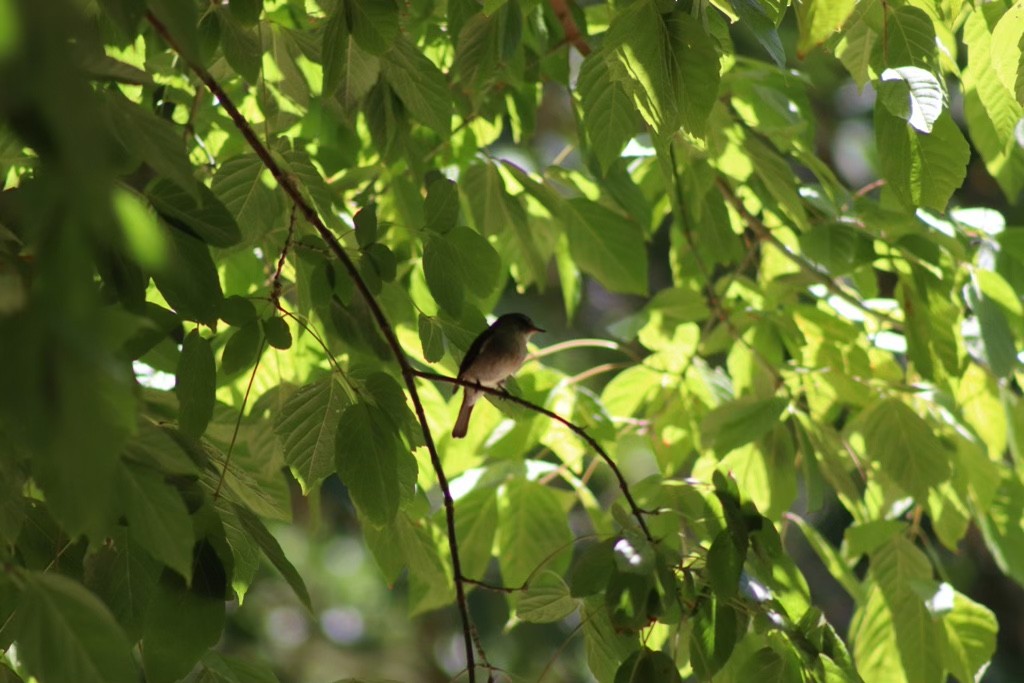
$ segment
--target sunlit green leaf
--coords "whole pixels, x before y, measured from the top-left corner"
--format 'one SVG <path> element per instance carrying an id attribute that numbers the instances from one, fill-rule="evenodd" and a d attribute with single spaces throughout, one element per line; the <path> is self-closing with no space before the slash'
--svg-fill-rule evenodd
<path id="1" fill-rule="evenodd" d="M 499 519 L 497 543 L 499 564 L 505 584 L 514 587 L 524 585 L 535 572 L 541 569 L 548 569 L 560 574 L 567 568 L 570 560 L 572 536 L 559 500 L 552 490 L 537 483 L 525 481 L 510 481 L 499 493 Z"/>
<path id="2" fill-rule="evenodd" d="M 282 575 L 302 603 L 308 610 L 312 611 L 309 593 L 302 578 L 292 563 L 288 560 L 278 542 L 257 516 L 242 506 L 235 505 L 234 510 L 243 527 L 249 535 L 263 551 L 266 557 Z"/>

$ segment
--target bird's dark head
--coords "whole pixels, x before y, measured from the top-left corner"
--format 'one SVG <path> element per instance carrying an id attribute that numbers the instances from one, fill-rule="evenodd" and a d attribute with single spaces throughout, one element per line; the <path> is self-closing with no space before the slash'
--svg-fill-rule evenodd
<path id="1" fill-rule="evenodd" d="M 527 335 L 531 336 L 536 333 L 545 331 L 535 325 L 529 317 L 520 313 L 510 313 L 500 316 L 494 323 L 495 327 L 510 328 Z"/>

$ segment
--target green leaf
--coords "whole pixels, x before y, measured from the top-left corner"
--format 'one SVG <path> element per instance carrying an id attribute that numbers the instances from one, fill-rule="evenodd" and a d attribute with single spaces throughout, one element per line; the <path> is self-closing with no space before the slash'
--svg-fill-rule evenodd
<path id="1" fill-rule="evenodd" d="M 613 55 L 609 56 L 605 50 L 599 50 L 586 57 L 580 69 L 576 87 L 583 113 L 583 121 L 588 135 L 590 146 L 602 168 L 606 171 L 619 156 L 624 146 L 640 128 L 635 104 L 629 90 L 628 74 L 623 64 Z"/>
<path id="2" fill-rule="evenodd" d="M 879 89 L 880 97 L 893 114 L 908 121 L 913 128 L 922 133 L 931 133 L 934 124 L 942 112 L 945 104 L 945 93 L 941 84 L 934 74 L 920 67 L 908 66 L 894 69 L 890 68 L 882 72 Z"/>
<path id="3" fill-rule="evenodd" d="M 739 680 L 759 681 L 765 683 L 787 683 L 794 680 L 802 680 L 799 673 L 789 668 L 787 661 L 771 647 L 763 647 L 748 657 L 737 675 Z"/>
<path id="4" fill-rule="evenodd" d="M 858 604 L 862 602 L 865 596 L 860 582 L 851 569 L 827 540 L 812 526 L 802 518 L 794 514 L 788 514 L 786 518 L 794 522 L 829 573 Z"/>
<path id="5" fill-rule="evenodd" d="M 225 299 L 220 311 L 220 318 L 225 323 L 233 327 L 240 328 L 256 320 L 256 308 L 251 300 L 238 296 L 230 296 Z"/>
<path id="6" fill-rule="evenodd" d="M 131 37 L 137 35 L 140 22 L 146 11 L 146 0 L 100 0 L 99 4 L 105 14 L 110 17 L 111 21 L 116 24 L 126 37 Z"/>
<path id="7" fill-rule="evenodd" d="M 913 130 L 904 120 L 890 113 L 883 106 L 875 107 L 876 145 L 887 152 L 880 156 L 882 170 L 890 187 L 907 207 L 915 208 L 919 206 L 943 212 L 954 191 L 962 185 L 970 155 L 970 148 L 948 112 L 944 111 L 935 122 L 931 134 L 923 134 Z"/>
<path id="8" fill-rule="evenodd" d="M 636 633 L 623 633 L 615 630 L 610 620 L 608 610 L 601 596 L 586 599 L 583 604 L 581 618 L 585 640 L 587 663 L 591 671 L 599 681 L 610 683 L 621 665 L 639 646 Z"/>
<path id="9" fill-rule="evenodd" d="M 261 69 L 262 53 L 257 32 L 253 28 L 245 27 L 226 8 L 218 8 L 217 16 L 221 34 L 221 45 L 225 59 L 231 67 L 248 82 L 254 84 L 258 81 Z M 230 9 L 234 10 L 235 3 L 231 3 Z"/>
<path id="10" fill-rule="evenodd" d="M 777 30 L 775 22 L 767 15 L 761 3 L 756 0 L 730 0 L 730 4 L 740 18 L 741 22 L 751 30 L 757 40 L 766 51 L 777 66 L 784 67 L 786 60 L 786 55 Z"/>
<path id="11" fill-rule="evenodd" d="M 353 218 L 357 242 L 360 247 L 364 249 L 378 240 L 378 225 L 376 209 L 376 205 L 371 203 L 359 210 Z"/>
<path id="12" fill-rule="evenodd" d="M 497 166 L 491 163 L 473 165 L 459 178 L 459 188 L 472 216 L 473 224 L 482 235 L 503 237 L 509 240 L 511 248 L 502 250 L 503 257 L 520 268 L 517 278 L 520 284 L 537 283 L 541 288 L 547 277 L 546 260 L 529 225 L 529 217 L 521 201 L 507 192 L 504 181 Z"/>
<path id="13" fill-rule="evenodd" d="M 262 343 L 262 335 L 259 323 L 254 321 L 245 325 L 234 332 L 225 345 L 221 360 L 221 371 L 223 375 L 229 377 L 251 367 L 256 361 L 261 351 Z"/>
<path id="14" fill-rule="evenodd" d="M 441 135 L 448 135 L 451 129 L 452 100 L 444 74 L 419 49 L 403 38 L 392 42 L 390 48 L 381 57 L 381 72 L 405 106 L 414 117 Z"/>
<path id="15" fill-rule="evenodd" d="M 426 197 L 424 203 L 424 213 L 426 220 L 426 228 L 441 233 L 447 232 L 456 226 L 459 214 L 459 198 L 456 184 L 444 177 L 438 177 L 428 185 Z"/>
<path id="16" fill-rule="evenodd" d="M 397 513 L 402 496 L 399 472 L 399 457 L 410 457 L 401 451 L 401 446 L 389 418 L 375 407 L 365 402 L 361 401 L 346 408 L 339 420 L 337 428 L 335 456 L 337 471 L 359 511 L 373 524 L 382 525 L 390 523 Z"/>
<path id="17" fill-rule="evenodd" d="M 398 538 L 408 562 L 409 572 L 410 594 L 409 606 L 410 616 L 415 616 L 427 611 L 447 606 L 453 603 L 455 595 L 451 569 L 440 553 L 443 541 L 439 530 L 425 519 L 416 519 L 405 513 L 400 513 L 397 519 Z"/>
<path id="18" fill-rule="evenodd" d="M 260 562 L 260 550 L 250 534 L 246 531 L 234 510 L 234 503 L 221 496 L 215 500 L 213 506 L 216 510 L 223 527 L 224 537 L 230 550 L 233 567 L 231 579 L 231 587 L 241 603 L 259 568 Z"/>
<path id="19" fill-rule="evenodd" d="M 203 666 L 196 683 L 279 683 L 279 680 L 267 664 L 247 658 L 229 657 L 210 650 L 201 660 Z"/>
<path id="20" fill-rule="evenodd" d="M 796 13 L 799 32 L 799 37 L 797 47 L 797 56 L 802 59 L 813 49 L 822 43 L 842 27 L 853 10 L 856 3 L 855 0 L 809 0 L 798 4 Z"/>
<path id="21" fill-rule="evenodd" d="M 458 541 L 461 562 L 464 575 L 471 578 L 483 577 L 491 558 L 498 521 L 498 501 L 493 487 L 475 488 L 455 502 L 456 537 Z"/>
<path id="22" fill-rule="evenodd" d="M 176 374 L 175 391 L 179 405 L 178 426 L 185 434 L 198 439 L 205 431 L 213 414 L 216 384 L 216 367 L 210 342 L 201 336 L 198 330 L 193 330 L 184 340 Z"/>
<path id="23" fill-rule="evenodd" d="M 725 529 L 716 536 L 708 551 L 706 562 L 706 569 L 710 585 L 715 594 L 721 599 L 727 599 L 736 595 L 738 590 L 740 576 L 743 566 L 746 548 L 738 548 L 731 530 Z"/>
<path id="24" fill-rule="evenodd" d="M 290 348 L 292 344 L 292 338 L 289 326 L 283 317 L 275 316 L 261 320 L 263 331 L 268 344 L 273 347 L 280 350 L 286 350 Z"/>
<path id="25" fill-rule="evenodd" d="M 312 608 L 309 593 L 302 578 L 294 566 L 287 558 L 279 543 L 257 516 L 243 506 L 235 504 L 233 508 L 236 515 L 246 533 L 253 539 L 273 565 L 281 574 L 304 606 L 312 614 Z"/>
<path id="26" fill-rule="evenodd" d="M 982 291 L 978 278 L 972 278 L 972 282 L 966 289 L 967 299 L 978 320 L 986 359 L 991 370 L 997 377 L 1008 377 L 1017 366 L 1017 353 L 1015 338 L 1002 308 Z"/>
<path id="27" fill-rule="evenodd" d="M 992 43 L 1000 48 L 991 52 L 992 66 L 1004 87 L 1010 92 L 1015 94 L 1018 103 L 1024 104 L 1024 59 L 1022 59 L 1022 46 L 1024 46 L 1024 6 L 1018 2 L 1008 9 L 998 21 L 992 31 Z"/>
<path id="28" fill-rule="evenodd" d="M 150 111 L 128 100 L 116 90 L 108 90 L 107 109 L 113 134 L 130 153 L 138 155 L 159 174 L 190 192 L 198 192 L 199 185 L 194 179 L 192 167 L 186 155 L 182 132 L 169 121 L 158 117 Z M 172 3 L 186 5 L 190 3 Z"/>
<path id="29" fill-rule="evenodd" d="M 211 497 L 214 491 L 219 491 L 217 501 L 224 506 L 230 501 L 247 507 L 262 518 L 286 521 L 291 521 L 292 505 L 286 479 L 276 467 L 260 467 L 264 463 L 254 462 L 251 454 L 236 449 L 232 456 L 230 466 L 225 469 L 225 454 L 214 447 L 204 443 L 204 449 L 210 456 L 209 465 L 203 470 L 201 483 Z M 235 415 L 231 414 L 230 423 L 221 423 L 229 436 L 233 431 Z M 222 516 L 226 513 L 220 510 Z"/>
<path id="30" fill-rule="evenodd" d="M 155 558 L 177 572 L 188 582 L 192 577 L 192 552 L 195 539 L 191 519 L 180 494 L 155 473 L 139 466 L 125 465 L 119 469 L 118 489 L 125 516 L 128 521 L 130 537 Z"/>
<path id="31" fill-rule="evenodd" d="M 572 597 L 578 597 L 590 596 L 605 590 L 615 569 L 614 546 L 617 539 L 609 539 L 588 547 L 579 557 L 569 575 Z"/>
<path id="32" fill-rule="evenodd" d="M 939 624 L 926 609 L 925 602 L 915 587 L 927 585 L 931 581 L 932 571 L 928 558 L 909 541 L 897 536 L 872 554 L 870 571 L 876 584 L 870 589 L 866 605 L 859 610 L 851 626 L 851 638 L 859 671 L 868 681 L 881 674 L 889 680 L 942 681 L 942 631 Z"/>
<path id="33" fill-rule="evenodd" d="M 334 92 L 341 103 L 351 110 L 366 96 L 378 81 L 381 70 L 381 59 L 376 55 L 360 47 L 357 41 L 346 36 L 338 39 L 340 54 L 331 54 L 337 63 L 331 68 L 340 72 L 337 77 L 332 70 L 332 78 L 338 77 L 339 83 Z M 324 93 L 330 92 L 325 88 Z"/>
<path id="34" fill-rule="evenodd" d="M 957 591 L 954 596 L 952 611 L 944 615 L 941 621 L 945 634 L 947 646 L 941 650 L 944 666 L 960 681 L 978 680 L 995 653 L 998 623 L 994 614 L 990 609 Z"/>
<path id="35" fill-rule="evenodd" d="M 886 63 L 899 67 L 916 66 L 933 71 L 936 60 L 936 40 L 935 29 L 931 19 L 922 9 L 909 5 L 905 5 L 897 8 L 886 16 L 885 34 L 887 38 L 884 52 Z"/>
<path id="36" fill-rule="evenodd" d="M 877 73 L 871 65 L 875 47 L 881 37 L 876 28 L 877 22 L 869 21 L 873 11 L 880 14 L 882 10 L 880 4 L 868 3 L 859 3 L 852 12 L 835 50 L 836 55 L 844 65 L 858 87 L 862 89 Z"/>
<path id="37" fill-rule="evenodd" d="M 113 532 L 109 542 L 86 557 L 83 584 L 102 599 L 127 634 L 130 641 L 134 642 L 141 637 L 145 618 L 150 601 L 156 590 L 163 566 L 130 537 L 126 528 L 119 528 Z"/>
<path id="38" fill-rule="evenodd" d="M 443 358 L 445 351 L 443 329 L 432 317 L 420 314 L 418 318 L 418 330 L 422 348 L 423 358 L 429 363 L 434 363 L 439 361 Z"/>
<path id="39" fill-rule="evenodd" d="M 761 437 L 777 424 L 782 413 L 788 405 L 788 400 L 784 398 L 759 399 L 744 397 L 724 404 L 705 415 L 701 423 L 701 433 L 704 444 L 712 448 L 721 456 L 732 450 Z"/>
<path id="40" fill-rule="evenodd" d="M 868 407 L 858 416 L 852 429 L 863 434 L 866 455 L 880 464 L 882 472 L 904 490 L 921 502 L 925 502 L 929 488 L 947 480 L 950 475 L 949 456 L 930 425 L 899 399 L 891 398 L 881 400 Z"/>
<path id="41" fill-rule="evenodd" d="M 432 236 L 425 247 L 423 257 L 423 269 L 430 292 L 441 306 L 456 316 L 460 315 L 465 299 L 478 300 L 489 296 L 498 283 L 501 263 L 500 258 L 489 242 L 478 233 L 467 227 L 458 227 L 445 234 Z"/>
<path id="42" fill-rule="evenodd" d="M 201 63 L 200 54 L 200 39 L 197 28 L 198 20 L 195 4 L 190 2 L 180 2 L 176 0 L 146 0 L 150 10 L 166 28 L 180 49 L 184 57 L 193 63 Z"/>
<path id="43" fill-rule="evenodd" d="M 550 571 L 544 571 L 531 582 L 524 593 L 516 602 L 516 615 L 519 619 L 531 623 L 549 623 L 559 621 L 576 610 L 577 605 L 570 595 L 568 587 L 560 576 Z"/>
<path id="44" fill-rule="evenodd" d="M 734 650 L 741 625 L 736 610 L 722 601 L 703 598 L 699 604 L 693 618 L 693 629 L 690 636 L 690 645 L 691 661 L 694 671 L 701 680 L 708 680 L 724 666 Z"/>
<path id="45" fill-rule="evenodd" d="M 180 230 L 168 229 L 167 233 L 172 248 L 163 267 L 153 272 L 153 279 L 169 305 L 184 319 L 197 321 L 213 328 L 219 317 L 223 296 L 218 275 L 207 245 Z"/>
<path id="46" fill-rule="evenodd" d="M 199 467 L 206 460 L 194 458 L 197 454 L 190 451 L 180 442 L 188 437 L 170 427 L 161 427 L 147 420 L 141 420 L 137 432 L 126 444 L 123 451 L 123 457 L 130 461 L 159 470 L 168 475 L 194 476 L 199 473 Z M 203 458 L 206 454 L 199 453 Z"/>
<path id="47" fill-rule="evenodd" d="M 667 15 L 660 14 L 654 0 L 643 0 L 629 6 L 615 17 L 607 34 L 607 45 L 618 51 L 639 90 L 634 93 L 634 98 L 642 116 L 661 136 L 671 135 L 681 126 L 694 135 L 703 136 L 707 119 L 718 93 L 719 75 L 719 57 L 714 40 L 706 34 L 700 23 L 685 10 L 678 9 Z"/>
<path id="48" fill-rule="evenodd" d="M 677 666 L 671 657 L 663 652 L 657 652 L 645 647 L 643 649 L 635 652 L 621 664 L 615 676 L 614 683 L 681 683 L 682 679 L 679 674 Z"/>
<path id="49" fill-rule="evenodd" d="M 300 149 L 294 149 L 281 154 L 291 171 L 300 182 L 302 187 L 312 199 L 321 217 L 328 226 L 339 232 L 347 231 L 348 227 L 341 220 L 334 208 L 336 193 L 325 181 L 319 170 L 314 166 L 308 154 Z"/>
<path id="50" fill-rule="evenodd" d="M 41 680 L 56 683 L 132 683 L 139 678 L 131 656 L 131 647 L 125 634 L 103 603 L 78 583 L 59 574 L 31 572 L 23 574 L 24 582 L 20 602 L 15 615 L 19 659 L 24 665 L 26 670 Z"/>
<path id="51" fill-rule="evenodd" d="M 507 5 L 492 16 L 481 12 L 473 14 L 460 29 L 455 44 L 455 57 L 451 71 L 464 86 L 471 91 L 482 91 L 489 82 L 497 78 L 502 58 L 515 46 L 507 44 L 505 27 L 509 22 L 509 6 Z"/>
<path id="52" fill-rule="evenodd" d="M 282 441 L 285 461 L 292 470 L 306 495 L 334 471 L 337 426 L 339 419 L 349 401 L 338 381 L 331 376 L 302 387 L 291 395 L 275 416 L 274 431 Z"/>
<path id="53" fill-rule="evenodd" d="M 231 213 L 209 189 L 202 185 L 197 185 L 199 201 L 169 180 L 159 179 L 147 188 L 147 196 L 161 217 L 176 227 L 212 246 L 229 247 L 241 241 L 241 233 Z"/>
<path id="54" fill-rule="evenodd" d="M 573 258 L 584 272 L 592 275 L 607 289 L 614 292 L 645 295 L 648 291 L 648 268 L 646 247 L 642 230 L 639 226 L 599 204 L 583 198 L 575 198 L 564 203 L 562 217 L 566 225 L 570 248 Z"/>
<path id="55" fill-rule="evenodd" d="M 1002 480 L 994 498 L 987 511 L 978 521 L 987 547 L 999 569 L 1019 582 L 1024 580 L 1024 526 L 1020 522 L 1024 515 L 1024 487 L 1018 475 L 1011 471 L 1005 471 L 1002 476 Z"/>
<path id="56" fill-rule="evenodd" d="M 158 222 L 156 212 L 136 194 L 121 188 L 115 188 L 113 195 L 113 206 L 125 238 L 126 247 L 132 258 L 140 267 L 147 270 L 161 267 L 165 259 L 167 250 L 166 237 Z"/>
<path id="57" fill-rule="evenodd" d="M 572 534 L 568 526 L 566 515 L 555 492 L 545 486 L 532 482 L 512 479 L 499 492 L 498 558 L 504 585 L 515 587 L 524 585 L 533 573 L 542 568 L 549 569 L 561 575 L 568 566 L 571 554 Z"/>
<path id="58" fill-rule="evenodd" d="M 345 69 L 345 59 L 350 37 L 344 3 L 339 3 L 332 12 L 324 30 L 322 47 L 321 51 L 323 70 L 322 92 L 325 97 L 334 94 L 337 90 L 342 80 Z"/>
<path id="59" fill-rule="evenodd" d="M 991 26 L 1001 6 L 991 5 L 970 13 L 964 24 L 963 38 L 968 48 L 969 60 L 963 72 L 964 114 L 970 136 L 990 175 L 995 178 L 1005 196 L 1012 201 L 1024 187 L 1024 150 L 1018 142 L 1016 132 L 1019 120 L 1024 116 L 1024 108 L 1013 92 L 1006 88 L 993 65 L 993 56 L 1000 52 L 1007 54 L 1014 52 L 1013 46 L 994 44 Z M 1004 56 L 996 59 L 997 64 L 1002 63 Z"/>
<path id="60" fill-rule="evenodd" d="M 805 255 L 823 266 L 834 276 L 847 273 L 859 266 L 872 261 L 875 257 L 873 242 L 870 236 L 855 227 L 842 223 L 832 223 L 814 226 L 809 232 L 801 233 L 799 237 L 801 249 Z"/>
<path id="61" fill-rule="evenodd" d="M 234 217 L 246 240 L 251 242 L 262 238 L 269 230 L 277 225 L 282 213 L 283 207 L 279 193 L 269 188 L 263 179 L 269 175 L 260 159 L 255 154 L 245 154 L 228 159 L 221 163 L 213 178 L 211 189 Z"/>
<path id="62" fill-rule="evenodd" d="M 381 55 L 387 51 L 399 36 L 399 20 L 398 7 L 394 0 L 346 0 L 345 7 L 348 13 L 349 25 L 352 35 L 362 48 L 373 54 Z"/>
<path id="63" fill-rule="evenodd" d="M 204 653 L 215 644 L 222 634 L 225 616 L 224 594 L 226 587 L 224 569 L 211 546 L 206 541 L 197 544 L 197 576 L 204 575 L 204 582 L 194 581 L 192 587 L 187 587 L 176 574 L 165 573 L 149 606 L 143 638 L 142 657 L 147 681 L 151 683 L 171 683 L 185 676 Z"/>
<path id="64" fill-rule="evenodd" d="M 800 227 L 806 226 L 808 221 L 804 203 L 797 188 L 797 181 L 786 160 L 774 150 L 755 136 L 747 136 L 744 140 L 744 147 L 750 155 L 755 171 L 771 195 L 790 218 Z"/>
<path id="65" fill-rule="evenodd" d="M 263 8 L 263 4 L 262 0 L 232 0 L 230 3 L 230 8 L 237 20 L 247 25 L 254 24 L 258 21 Z"/>

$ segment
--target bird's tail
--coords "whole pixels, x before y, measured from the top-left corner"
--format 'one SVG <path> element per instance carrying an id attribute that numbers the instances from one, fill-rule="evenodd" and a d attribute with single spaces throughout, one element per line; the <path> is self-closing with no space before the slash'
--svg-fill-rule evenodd
<path id="1" fill-rule="evenodd" d="M 467 395 L 463 401 L 456 421 L 451 434 L 453 438 L 462 438 L 466 436 L 468 428 L 469 421 L 474 404 Z"/>

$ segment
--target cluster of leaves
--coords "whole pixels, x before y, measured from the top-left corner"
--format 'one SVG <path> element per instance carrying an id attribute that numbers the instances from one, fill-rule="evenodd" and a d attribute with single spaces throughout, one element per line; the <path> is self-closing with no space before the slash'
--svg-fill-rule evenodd
<path id="1" fill-rule="evenodd" d="M 780 2 L 639 0 L 587 6 L 535 0 L 286 0 L 215 3 L 172 0 L 0 1 L 0 389 L 0 642 L 10 664 L 46 683 L 102 681 L 176 681 L 198 668 L 201 681 L 274 680 L 265 666 L 216 654 L 228 599 L 242 600 L 264 557 L 312 610 L 304 583 L 265 524 L 290 522 L 294 480 L 307 497 L 335 472 L 348 489 L 370 550 L 389 584 L 408 572 L 410 615 L 455 605 L 476 582 L 498 576 L 517 620 L 544 623 L 579 615 L 590 669 L 599 681 L 750 680 L 973 680 L 992 658 L 997 626 L 992 612 L 936 578 L 934 541 L 954 551 L 973 523 L 1005 573 L 1024 583 L 1020 338 L 1024 337 L 1024 229 L 1005 228 L 995 211 L 947 206 L 965 178 L 972 149 L 1011 201 L 1024 188 L 1022 4 L 949 0 Z M 446 438 L 457 407 L 443 387 L 413 378 L 412 368 L 453 370 L 511 280 L 520 291 L 553 287 L 552 267 L 568 319 L 578 311 L 587 277 L 614 293 L 653 296 L 610 332 L 645 352 L 596 393 L 565 373 L 536 361 L 521 372 L 514 392 L 579 424 L 630 473 L 636 505 L 621 505 L 608 472 L 564 424 L 506 402 L 478 410 L 466 441 Z M 859 87 L 872 86 L 881 191 L 850 192 L 817 153 L 809 82 L 789 69 L 778 29 L 789 10 L 797 16 L 799 55 L 838 57 Z M 823 617 L 779 537 L 795 527 L 857 607 L 846 643 Z M 541 106 L 565 109 L 564 127 L 580 153 L 542 168 L 496 157 L 496 144 L 528 145 L 545 125 Z M 790 511 L 801 489 L 813 511 L 835 496 L 852 519 L 839 549 Z M 667 234 L 670 286 L 650 293 L 651 239 Z M 436 510 L 441 471 L 451 480 L 454 507 Z M 144 371 L 174 375 L 173 392 L 139 380 Z M 763 53 L 737 55 L 738 31 L 750 32 Z M 962 98 L 967 138 L 949 109 Z"/>

